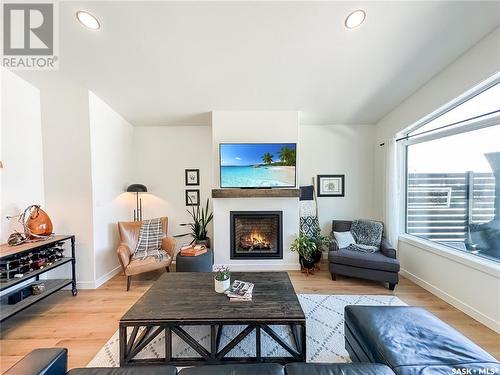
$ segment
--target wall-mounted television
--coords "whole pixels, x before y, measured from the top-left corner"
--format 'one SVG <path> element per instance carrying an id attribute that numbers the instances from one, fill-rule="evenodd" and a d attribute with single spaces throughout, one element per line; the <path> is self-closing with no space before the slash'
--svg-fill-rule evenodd
<path id="1" fill-rule="evenodd" d="M 221 143 L 219 147 L 220 173 L 220 188 L 275 188 L 296 187 L 296 143 Z"/>

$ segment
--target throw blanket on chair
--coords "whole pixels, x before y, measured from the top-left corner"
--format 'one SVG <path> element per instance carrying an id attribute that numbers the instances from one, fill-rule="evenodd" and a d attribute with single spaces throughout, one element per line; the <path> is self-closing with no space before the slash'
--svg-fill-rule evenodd
<path id="1" fill-rule="evenodd" d="M 138 242 L 133 255 L 132 259 L 143 259 L 149 256 L 155 257 L 158 262 L 161 261 L 167 257 L 167 253 L 161 249 L 162 245 L 162 240 L 165 236 L 162 229 L 161 219 L 157 218 L 157 219 L 146 220 L 141 223 Z"/>
<path id="2" fill-rule="evenodd" d="M 349 245 L 348 249 L 351 250 L 366 252 L 372 253 L 379 250 L 381 242 L 382 237 L 383 227 L 382 223 L 374 221 L 368 220 L 353 220 L 351 227 L 351 232 L 356 242 L 356 244 Z"/>

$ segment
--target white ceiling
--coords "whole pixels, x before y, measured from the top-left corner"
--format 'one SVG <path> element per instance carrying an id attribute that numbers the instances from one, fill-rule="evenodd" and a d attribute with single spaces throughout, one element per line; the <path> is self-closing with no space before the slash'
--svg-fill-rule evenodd
<path id="1" fill-rule="evenodd" d="M 60 2 L 60 72 L 84 84 L 134 125 L 210 124 L 210 110 L 300 110 L 302 124 L 373 124 L 442 69 L 500 24 L 500 2 L 453 2 L 447 1 L 403 2 L 190 2 L 101 1 L 97 2 Z M 88 10 L 102 22 L 98 32 L 83 28 L 75 19 L 76 10 Z M 368 17 L 360 29 L 348 30 L 343 25 L 346 15 L 356 8 L 364 8 Z"/>

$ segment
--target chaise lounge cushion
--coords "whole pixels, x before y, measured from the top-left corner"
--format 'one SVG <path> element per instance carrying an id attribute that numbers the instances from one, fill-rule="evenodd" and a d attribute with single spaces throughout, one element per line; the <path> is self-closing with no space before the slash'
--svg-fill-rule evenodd
<path id="1" fill-rule="evenodd" d="M 286 375 L 362 375 L 394 375 L 393 371 L 387 366 L 382 364 L 360 363 L 343 363 L 327 364 L 305 363 L 290 363 L 285 366 L 285 371 Z"/>
<path id="2" fill-rule="evenodd" d="M 182 369 L 179 373 L 179 375 L 255 375 L 284 375 L 284 369 L 282 365 L 270 363 L 268 364 L 241 364 L 213 365 L 193 367 Z"/>
<path id="3" fill-rule="evenodd" d="M 70 370 L 66 375 L 176 375 L 177 371 L 176 367 L 172 366 L 132 366 L 130 367 L 109 368 L 97 367 L 93 368 L 89 367 Z"/>
<path id="4" fill-rule="evenodd" d="M 387 364 L 398 375 L 417 375 L 452 374 L 451 368 L 495 368 L 500 374 L 500 365 L 492 356 L 454 329 L 424 309 L 416 307 L 376 306 L 345 306 L 345 315 L 346 343 L 362 353 L 356 353 L 359 358 L 365 358 L 372 362 Z"/>
<path id="5" fill-rule="evenodd" d="M 355 267 L 392 272 L 399 272 L 400 268 L 399 260 L 388 257 L 379 251 L 372 253 L 368 253 L 353 251 L 345 249 L 339 249 L 338 251 L 329 251 L 329 259 L 330 263 L 342 264 Z"/>

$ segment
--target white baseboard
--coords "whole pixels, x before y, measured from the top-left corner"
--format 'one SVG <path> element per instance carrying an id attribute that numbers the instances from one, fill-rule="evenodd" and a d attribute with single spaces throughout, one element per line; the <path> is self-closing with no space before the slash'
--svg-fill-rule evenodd
<path id="1" fill-rule="evenodd" d="M 94 284 L 96 289 L 116 275 L 121 271 L 121 266 L 118 266 L 116 267 L 107 273 L 97 279 Z"/>
<path id="2" fill-rule="evenodd" d="M 121 266 L 118 266 L 113 269 L 97 279 L 98 280 L 92 281 L 77 281 L 77 288 L 80 289 L 96 289 L 109 280 L 121 271 Z"/>
<path id="3" fill-rule="evenodd" d="M 411 273 L 401 268 L 400 274 L 438 297 L 483 324 L 497 333 L 500 333 L 500 323 L 489 317 L 467 304 L 430 283 Z"/>
<path id="4" fill-rule="evenodd" d="M 238 272 L 243 272 L 247 271 L 251 272 L 258 271 L 289 271 L 300 270 L 300 266 L 298 263 L 288 264 L 255 264 L 250 263 L 240 264 L 232 264 L 224 264 L 229 267 L 231 271 Z"/>

